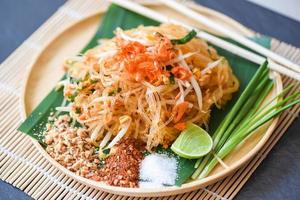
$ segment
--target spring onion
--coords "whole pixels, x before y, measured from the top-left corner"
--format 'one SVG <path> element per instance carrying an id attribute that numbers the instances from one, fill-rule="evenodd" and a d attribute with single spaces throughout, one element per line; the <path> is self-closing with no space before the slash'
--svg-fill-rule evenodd
<path id="1" fill-rule="evenodd" d="M 282 112 L 291 107 L 299 103 L 300 103 L 300 99 L 297 99 L 284 106 L 277 110 L 272 110 L 272 112 L 264 117 L 265 113 L 262 114 L 258 116 L 255 120 L 250 123 L 246 124 L 243 128 L 238 130 L 239 131 L 234 132 L 234 137 L 230 138 L 221 149 L 217 152 L 217 156 L 222 159 L 226 156 L 234 149 L 247 137 L 255 130 L 259 127 L 278 115 Z M 201 173 L 198 177 L 199 179 L 206 177 L 216 165 L 218 162 L 217 158 L 213 158 L 205 167 Z"/>
<path id="2" fill-rule="evenodd" d="M 194 38 L 197 34 L 198 33 L 194 30 L 193 30 L 191 31 L 187 34 L 187 35 L 182 38 L 178 39 L 172 39 L 171 41 L 173 45 L 180 44 L 184 44 L 188 42 Z"/>
<path id="3" fill-rule="evenodd" d="M 211 153 L 197 161 L 195 165 L 196 170 L 192 176 L 193 179 L 206 177 L 218 163 L 218 159 L 223 159 L 258 128 L 287 109 L 300 102 L 300 99 L 296 99 L 300 96 L 300 91 L 290 95 L 282 99 L 283 96 L 293 88 L 290 85 L 274 98 L 273 98 L 266 103 L 262 103 L 273 87 L 273 82 L 269 79 L 268 75 L 267 62 L 265 62 L 259 69 L 229 113 L 222 122 L 214 134 L 213 133 L 214 145 L 213 154 Z"/>
<path id="4" fill-rule="evenodd" d="M 236 103 L 229 113 L 222 122 L 221 126 L 219 126 L 215 133 L 213 134 L 214 144 L 214 148 L 219 142 L 219 141 L 230 124 L 236 116 L 236 114 L 244 104 L 247 100 L 259 82 L 260 82 L 261 74 L 265 72 L 267 68 L 267 62 L 265 62 L 258 70 L 248 85 L 245 89 Z"/>

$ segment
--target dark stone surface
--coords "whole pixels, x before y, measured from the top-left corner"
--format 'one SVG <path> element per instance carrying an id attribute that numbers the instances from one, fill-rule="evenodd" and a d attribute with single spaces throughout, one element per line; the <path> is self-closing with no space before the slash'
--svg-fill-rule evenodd
<path id="1" fill-rule="evenodd" d="M 30 197 L 22 191 L 7 183 L 2 181 L 0 181 L 0 200 L 31 200 L 32 198 Z"/>
<path id="2" fill-rule="evenodd" d="M 0 35 L 0 60 L 1 62 L 10 54 L 26 39 L 39 27 L 66 1 L 64 0 L 0 0 L 0 24 L 1 28 Z"/>
<path id="3" fill-rule="evenodd" d="M 280 200 L 284 199 L 293 200 L 299 199 L 300 191 L 300 147 L 300 138 L 298 134 L 300 131 L 300 119 L 298 118 L 288 130 L 275 147 L 255 172 L 237 196 L 236 199 L 255 200 L 265 199 Z M 66 1 L 64 0 L 0 0 L 0 25 L 2 29 L 0 32 L 0 60 L 1 62 L 42 24 Z M 263 34 L 272 36 L 296 46 L 300 47 L 300 23 L 277 14 L 242 0 L 225 0 L 221 1 L 215 0 L 197 0 L 203 5 L 209 7 L 224 13 L 252 29 Z M 32 199 L 21 191 L 0 180 L 0 200 Z"/>
<path id="4" fill-rule="evenodd" d="M 265 9 L 254 4 L 248 2 L 244 0 L 224 0 L 220 1 L 216 0 L 196 0 L 201 4 L 225 14 L 229 16 L 243 24 L 247 27 L 258 32 L 269 36 L 274 37 L 298 47 L 300 47 L 300 36 L 299 32 L 300 28 L 300 23 L 294 20 L 278 14 L 270 10 Z"/>

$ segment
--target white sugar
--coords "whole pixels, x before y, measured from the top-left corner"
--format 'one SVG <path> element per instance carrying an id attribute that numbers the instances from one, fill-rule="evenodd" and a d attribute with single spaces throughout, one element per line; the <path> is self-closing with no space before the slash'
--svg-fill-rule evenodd
<path id="1" fill-rule="evenodd" d="M 140 181 L 139 184 L 139 188 L 157 188 L 164 187 L 162 184 L 154 182 L 146 181 Z"/>
<path id="2" fill-rule="evenodd" d="M 155 153 L 147 156 L 144 159 L 141 163 L 140 170 L 140 183 L 140 187 L 143 188 L 152 188 L 163 187 L 163 185 L 174 185 L 176 180 L 177 172 L 176 174 L 177 168 L 177 163 L 176 159 L 165 154 L 159 154 Z"/>

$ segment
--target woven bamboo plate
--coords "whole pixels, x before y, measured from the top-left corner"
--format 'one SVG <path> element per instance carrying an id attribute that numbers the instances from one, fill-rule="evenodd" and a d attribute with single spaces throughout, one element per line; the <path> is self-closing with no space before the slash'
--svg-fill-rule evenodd
<path id="1" fill-rule="evenodd" d="M 82 19 L 77 21 L 73 24 L 61 31 L 60 34 L 56 35 L 52 41 L 46 45 L 29 68 L 26 80 L 23 89 L 23 116 L 27 116 L 39 103 L 55 85 L 64 73 L 61 66 L 63 60 L 68 56 L 77 54 L 88 42 L 95 32 L 104 11 L 100 11 Z M 201 188 L 214 183 L 223 178 L 231 174 L 240 168 L 256 154 L 260 150 L 270 137 L 279 119 L 275 119 L 258 130 L 224 160 L 228 168 L 217 166 L 208 177 L 200 180 L 188 182 L 179 187 L 169 187 L 152 189 L 126 188 L 110 186 L 102 183 L 93 181 L 76 175 L 62 166 L 49 156 L 39 143 L 33 140 L 33 143 L 43 156 L 47 158 L 53 165 L 69 176 L 85 184 L 94 188 L 112 193 L 129 196 L 164 196 L 177 194 L 187 192 Z M 198 12 L 207 16 L 246 36 L 253 36 L 253 33 L 232 19 L 217 12 L 194 4 L 189 5 Z M 179 18 L 183 21 L 187 21 L 191 24 L 200 28 L 207 29 L 202 25 L 187 19 L 175 12 L 161 5 L 150 3 L 148 6 L 173 18 Z M 270 93 L 267 99 L 272 97 L 279 93 L 282 89 L 281 76 L 275 75 L 275 87 Z"/>

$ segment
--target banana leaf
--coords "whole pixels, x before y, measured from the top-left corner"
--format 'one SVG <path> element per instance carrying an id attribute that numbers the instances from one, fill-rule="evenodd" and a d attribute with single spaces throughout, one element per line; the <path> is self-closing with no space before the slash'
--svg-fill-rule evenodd
<path id="1" fill-rule="evenodd" d="M 111 5 L 105 15 L 101 23 L 97 32 L 91 40 L 81 52 L 82 53 L 91 48 L 97 45 L 97 41 L 101 38 L 110 38 L 113 36 L 113 32 L 117 27 L 121 27 L 123 29 L 128 29 L 136 27 L 139 25 L 159 25 L 159 23 L 151 19 L 147 18 L 115 5 Z M 220 110 L 213 108 L 209 127 L 211 132 L 216 129 L 218 125 L 231 108 L 258 68 L 258 65 L 233 54 L 226 50 L 218 47 L 215 47 L 220 55 L 225 57 L 231 65 L 234 72 L 240 81 L 241 86 L 239 92 L 235 94 L 231 101 L 224 110 Z M 43 145 L 43 132 L 50 113 L 54 111 L 55 107 L 60 106 L 63 100 L 63 94 L 61 90 L 57 91 L 53 89 L 35 109 L 20 126 L 18 130 L 32 137 L 38 141 Z M 177 158 L 178 164 L 176 185 L 179 186 L 188 180 L 191 175 L 194 171 L 194 160 L 190 160 L 178 157 L 169 149 L 160 149 L 157 153 L 166 153 Z M 253 38 L 253 40 L 267 47 L 271 44 L 269 38 L 263 37 L 265 38 Z M 242 46 L 231 40 L 225 39 L 228 41 L 236 44 L 242 47 Z"/>

